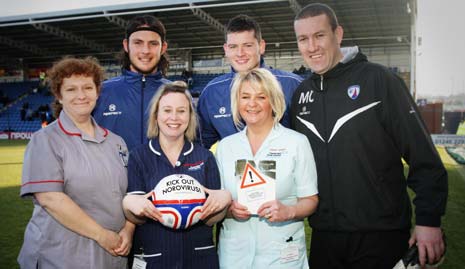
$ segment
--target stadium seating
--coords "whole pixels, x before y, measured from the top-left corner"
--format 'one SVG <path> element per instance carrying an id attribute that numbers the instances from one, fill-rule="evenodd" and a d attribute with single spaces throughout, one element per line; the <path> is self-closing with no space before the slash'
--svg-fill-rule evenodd
<path id="1" fill-rule="evenodd" d="M 27 82 L 15 82 L 1 83 L 0 86 L 0 90 L 11 100 L 15 100 L 29 91 L 30 91 L 38 86 L 38 81 L 29 81 Z"/>
<path id="2" fill-rule="evenodd" d="M 41 105 L 50 104 L 52 101 L 53 97 L 44 95 L 40 93 L 34 93 L 34 89 L 38 87 L 38 82 L 31 82 L 14 83 L 0 83 L 0 89 L 10 98 L 10 102 L 0 113 L 0 131 L 30 132 L 34 132 L 41 128 L 41 121 L 39 117 L 35 117 L 29 121 L 28 120 L 22 121 L 20 113 L 24 103 L 28 103 L 30 108 L 34 113 Z"/>
<path id="3" fill-rule="evenodd" d="M 0 83 L 0 88 L 3 94 L 4 94 L 10 99 L 10 103 L 5 107 L 0 107 L 0 131 L 12 130 L 18 132 L 35 132 L 41 128 L 41 122 L 40 117 L 35 117 L 29 121 L 28 120 L 22 121 L 21 119 L 20 112 L 23 104 L 27 102 L 32 111 L 36 111 L 41 105 L 50 104 L 53 100 L 53 96 L 47 96 L 41 93 L 34 93 L 33 89 L 36 89 L 38 85 L 38 81 L 27 81 L 29 82 Z M 190 87 L 190 90 L 193 97 L 198 97 L 207 84 L 213 79 L 222 74 L 215 73 L 211 74 L 193 74 L 193 83 Z M 181 75 L 172 75 L 167 78 L 172 81 L 184 80 Z M 311 72 L 307 70 L 304 74 L 300 74 L 303 78 L 307 78 Z"/>
<path id="4" fill-rule="evenodd" d="M 213 73 L 211 74 L 193 74 L 192 79 L 193 79 L 193 83 L 190 87 L 191 95 L 192 93 L 193 97 L 198 97 L 201 93 L 205 86 L 214 78 L 223 74 Z M 168 79 L 172 81 L 179 80 L 183 80 L 184 82 L 184 78 L 180 75 L 172 75 L 174 76 L 169 76 Z"/>

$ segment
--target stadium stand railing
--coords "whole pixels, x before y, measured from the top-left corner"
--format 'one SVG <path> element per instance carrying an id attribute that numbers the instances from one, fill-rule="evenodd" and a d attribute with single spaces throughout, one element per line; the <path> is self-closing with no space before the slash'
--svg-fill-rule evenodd
<path id="1" fill-rule="evenodd" d="M 27 82 L 18 82 L 0 83 L 1 92 L 9 98 L 9 103 L 5 106 L 0 108 L 0 131 L 34 132 L 40 129 L 42 123 L 40 117 L 33 117 L 32 120 L 21 120 L 21 109 L 25 103 L 29 103 L 29 108 L 34 112 L 38 110 L 39 107 L 45 105 L 45 104 L 50 105 L 53 100 L 53 96 L 49 96 L 42 94 L 47 90 L 42 90 L 42 92 L 33 93 L 38 87 L 38 81 L 29 81 Z M 198 97 L 209 82 L 216 77 L 223 74 L 218 73 L 206 74 L 196 74 L 194 73 L 192 77 L 192 84 L 189 88 L 193 97 Z M 167 78 L 172 81 L 181 80 L 188 82 L 183 76 L 179 75 L 172 75 Z M 309 69 L 304 74 L 300 74 L 303 78 L 307 78 L 310 74 Z"/>

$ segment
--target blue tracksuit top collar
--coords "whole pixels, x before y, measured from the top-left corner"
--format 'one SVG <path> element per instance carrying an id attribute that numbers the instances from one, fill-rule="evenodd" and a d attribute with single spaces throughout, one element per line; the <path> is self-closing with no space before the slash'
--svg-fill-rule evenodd
<path id="1" fill-rule="evenodd" d="M 262 68 L 266 68 L 264 59 L 262 58 L 264 57 L 260 57 L 260 63 L 259 67 Z M 231 73 L 234 73 L 235 75 L 236 71 L 231 64 Z"/>
<path id="2" fill-rule="evenodd" d="M 131 83 L 139 82 L 142 80 L 143 74 L 131 71 L 123 68 L 122 71 L 122 75 L 123 75 L 126 82 Z M 163 79 L 163 76 L 161 72 L 159 71 L 157 71 L 157 72 L 153 74 L 145 75 L 146 81 L 157 81 Z"/>

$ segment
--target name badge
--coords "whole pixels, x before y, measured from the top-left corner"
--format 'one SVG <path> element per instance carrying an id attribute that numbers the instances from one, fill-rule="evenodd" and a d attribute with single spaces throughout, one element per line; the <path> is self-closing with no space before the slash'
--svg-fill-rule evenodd
<path id="1" fill-rule="evenodd" d="M 299 258 L 299 249 L 297 245 L 292 243 L 286 244 L 286 247 L 281 250 L 280 257 L 280 261 L 281 263 L 285 263 L 298 260 Z"/>
<path id="2" fill-rule="evenodd" d="M 142 259 L 144 258 L 138 257 L 134 257 L 132 269 L 146 269 L 147 263 Z"/>

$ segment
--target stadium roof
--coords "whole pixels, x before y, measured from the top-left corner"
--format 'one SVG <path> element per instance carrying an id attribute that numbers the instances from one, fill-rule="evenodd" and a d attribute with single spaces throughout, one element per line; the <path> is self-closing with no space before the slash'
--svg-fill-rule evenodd
<path id="1" fill-rule="evenodd" d="M 238 14 L 246 14 L 255 18 L 262 27 L 263 38 L 267 41 L 267 52 L 276 51 L 297 51 L 293 26 L 293 19 L 298 9 L 313 1 L 299 0 L 228 1 L 169 1 L 161 0 L 159 1 L 146 1 L 141 5 L 114 5 L 103 8 L 32 14 L 20 16 L 0 17 L 0 68 L 10 66 L 37 67 L 45 67 L 58 58 L 64 55 L 94 55 L 102 61 L 113 61 L 116 53 L 121 50 L 121 43 L 124 36 L 124 28 L 128 20 L 138 14 L 150 14 L 159 18 L 166 26 L 170 54 L 179 56 L 186 52 L 191 53 L 193 59 L 223 55 L 223 28 L 229 19 Z M 335 11 L 344 30 L 343 46 L 357 45 L 363 48 L 375 48 L 398 47 L 408 50 L 411 38 L 410 29 L 411 22 L 410 5 L 413 0 L 321 0 L 320 2 L 330 5 Z"/>

